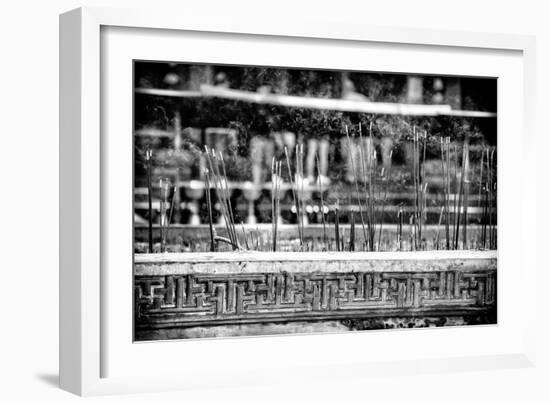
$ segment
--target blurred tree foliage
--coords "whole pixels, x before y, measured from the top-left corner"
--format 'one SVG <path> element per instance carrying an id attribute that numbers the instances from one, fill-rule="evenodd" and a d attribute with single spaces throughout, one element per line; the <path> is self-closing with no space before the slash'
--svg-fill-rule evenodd
<path id="1" fill-rule="evenodd" d="M 410 140 L 414 127 L 421 131 L 426 130 L 433 138 L 435 153 L 440 137 L 448 136 L 455 140 L 461 140 L 467 135 L 475 142 L 495 143 L 496 139 L 496 123 L 481 119 L 470 119 L 451 117 L 406 117 L 394 115 L 377 115 L 299 108 L 287 108 L 275 105 L 263 105 L 217 98 L 187 98 L 183 99 L 137 95 L 135 101 L 135 127 L 151 126 L 167 129 L 173 126 L 174 111 L 179 110 L 183 127 L 234 127 L 246 138 L 256 134 L 266 135 L 273 131 L 292 131 L 306 139 L 312 136 L 343 135 L 345 125 L 356 129 L 359 122 L 366 131 L 372 122 L 372 135 L 376 137 L 391 137 L 395 143 Z M 246 91 L 258 91 L 312 97 L 340 98 L 342 94 L 342 72 L 264 67 L 212 66 L 213 79 L 215 84 Z M 405 98 L 407 75 L 401 74 L 351 72 L 346 74 L 353 84 L 356 92 L 375 102 L 403 102 Z M 135 63 L 135 87 L 172 88 L 185 89 L 190 76 L 188 64 Z M 470 93 L 464 96 L 465 108 L 486 110 L 496 104 L 496 86 L 493 94 L 487 90 L 487 83 L 480 87 L 483 94 L 475 92 L 476 85 L 468 84 Z"/>

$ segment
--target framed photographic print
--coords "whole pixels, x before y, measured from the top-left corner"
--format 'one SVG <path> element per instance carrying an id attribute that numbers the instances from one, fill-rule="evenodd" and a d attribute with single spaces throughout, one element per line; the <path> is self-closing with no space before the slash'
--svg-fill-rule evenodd
<path id="1" fill-rule="evenodd" d="M 61 16 L 61 200 L 60 331 L 62 387 L 79 394 L 113 393 L 243 384 L 302 376 L 319 380 L 331 373 L 408 372 L 419 366 L 433 370 L 531 365 L 533 346 L 527 320 L 534 302 L 534 288 L 517 286 L 533 276 L 536 265 L 523 235 L 535 224 L 526 199 L 535 179 L 525 177 L 514 167 L 529 160 L 532 150 L 533 41 L 531 37 L 378 28 L 335 23 L 329 27 L 317 21 L 285 25 L 174 16 L 152 12 L 79 9 Z"/>

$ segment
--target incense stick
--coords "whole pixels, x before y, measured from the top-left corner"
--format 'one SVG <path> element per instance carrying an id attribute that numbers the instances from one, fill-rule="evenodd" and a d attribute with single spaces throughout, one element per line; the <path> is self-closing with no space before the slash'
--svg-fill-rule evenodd
<path id="1" fill-rule="evenodd" d="M 364 239 L 367 240 L 367 234 L 364 221 L 362 204 L 360 198 L 360 193 L 357 178 L 357 173 L 355 167 L 353 151 L 351 140 L 348 129 L 347 124 L 345 127 L 346 134 L 348 141 L 348 151 L 350 158 L 351 165 L 356 191 L 357 192 L 356 199 L 359 206 L 359 210 L 362 227 L 364 235 Z"/>
<path id="2" fill-rule="evenodd" d="M 209 172 L 207 168 L 204 168 L 205 193 L 206 197 L 209 223 L 210 241 L 210 251 L 212 252 L 216 251 L 215 236 L 215 231 L 213 225 L 213 219 L 211 199 L 211 195 L 210 191 L 211 191 L 210 185 Z"/>
<path id="3" fill-rule="evenodd" d="M 402 239 L 403 219 L 403 210 L 400 206 L 400 208 L 398 212 L 398 243 L 399 249 L 401 252 L 402 248 Z"/>
<path id="4" fill-rule="evenodd" d="M 335 209 L 335 234 L 337 250 L 338 252 L 341 250 L 340 246 L 340 237 L 339 218 L 339 199 L 337 199 Z"/>
<path id="5" fill-rule="evenodd" d="M 161 252 L 165 252 L 166 244 L 166 222 L 168 218 L 166 210 L 166 205 L 168 198 L 168 193 L 170 188 L 167 186 L 167 183 L 163 185 L 164 180 L 161 177 L 159 180 L 159 189 L 160 211 L 159 222 L 160 226 L 161 244 Z M 165 187 L 167 189 L 162 189 Z"/>
<path id="6" fill-rule="evenodd" d="M 147 165 L 147 172 L 148 194 L 148 249 L 149 253 L 153 253 L 153 232 L 152 209 L 152 151 L 148 145 L 147 147 L 145 156 Z"/>
<path id="7" fill-rule="evenodd" d="M 174 185 L 173 189 L 171 202 L 170 205 L 169 215 L 167 225 L 167 232 L 169 229 L 171 224 L 173 211 L 174 209 L 174 205 L 176 197 L 177 187 L 177 185 Z"/>
<path id="8" fill-rule="evenodd" d="M 489 166 L 488 170 L 489 174 L 489 182 L 488 180 L 489 186 L 489 249 L 495 249 L 494 231 L 493 224 L 493 217 L 494 195 L 494 181 L 493 176 L 494 154 L 494 149 L 492 149 L 489 160 Z"/>
<path id="9" fill-rule="evenodd" d="M 364 155 L 369 155 L 368 150 L 366 144 L 363 140 L 362 131 L 362 126 L 360 121 L 358 127 L 359 129 L 359 139 L 360 143 L 359 150 L 359 156 L 361 164 L 361 168 L 363 176 L 363 187 L 366 201 L 365 210 L 367 218 L 366 222 L 367 226 L 367 231 L 369 236 L 364 236 L 364 245 L 366 250 L 368 250 L 371 244 L 370 240 L 371 230 L 371 214 L 370 216 L 371 208 L 370 209 L 371 204 L 369 187 L 371 186 L 370 175 L 369 171 L 366 166 L 367 158 L 371 158 Z M 369 133 L 373 132 L 372 131 L 372 122 L 369 122 Z M 363 153 L 363 146 L 365 146 L 365 150 Z"/>
<path id="10" fill-rule="evenodd" d="M 217 196 L 220 203 L 221 212 L 224 219 L 226 228 L 228 233 L 228 238 L 234 250 L 239 249 L 239 244 L 236 235 L 232 213 L 228 210 L 232 207 L 229 200 L 228 202 L 228 184 L 226 175 L 222 176 L 218 165 L 220 162 L 218 159 L 214 150 L 210 152 L 206 146 L 205 147 L 206 153 L 205 153 L 210 169 L 212 172 L 212 177 L 216 191 Z M 225 168 L 223 162 L 223 156 L 221 160 L 223 172 L 225 172 Z"/>
<path id="11" fill-rule="evenodd" d="M 248 250 L 250 249 L 247 236 L 245 229 L 244 223 L 245 222 L 241 221 L 241 226 L 244 238 L 244 241 L 246 249 Z"/>
<path id="12" fill-rule="evenodd" d="M 300 222 L 300 208 L 296 193 L 297 193 L 297 187 L 295 190 L 295 186 L 297 186 L 294 181 L 288 151 L 285 145 L 284 150 L 288 171 L 289 176 L 289 180 L 291 185 L 293 200 L 296 210 L 297 222 L 298 230 L 300 245 L 301 247 L 303 244 L 303 236 L 301 227 Z"/>
<path id="13" fill-rule="evenodd" d="M 297 200 L 299 208 L 297 209 L 298 219 L 298 224 L 301 228 L 302 239 L 301 246 L 302 248 L 303 246 L 304 226 L 305 216 L 304 199 L 303 201 L 304 193 L 304 184 L 303 161 L 303 143 L 299 143 L 301 144 L 296 145 L 296 151 L 295 155 L 296 161 L 296 178 Z"/>
<path id="14" fill-rule="evenodd" d="M 422 242 L 422 229 L 425 216 L 426 197 L 427 187 L 425 170 L 426 154 L 427 135 L 427 131 L 424 131 L 423 152 L 422 163 L 420 167 L 420 183 L 424 184 L 423 190 L 421 194 L 420 215 L 419 220 L 419 238 L 421 244 Z"/>
<path id="15" fill-rule="evenodd" d="M 387 174 L 385 188 L 384 198 L 382 206 L 380 223 L 379 226 L 378 247 L 377 249 L 380 250 L 382 232 L 382 228 L 384 217 L 384 212 L 387 200 L 387 197 L 389 185 L 388 183 L 391 178 L 391 169 L 392 165 L 391 162 L 393 153 L 393 149 L 392 149 L 389 154 L 390 166 Z M 382 170 L 382 174 L 384 174 L 384 167 Z"/>
<path id="16" fill-rule="evenodd" d="M 238 241 L 235 228 L 234 221 L 235 223 L 231 200 L 229 192 L 229 187 L 228 189 L 229 184 L 226 172 L 225 163 L 223 157 L 223 153 L 219 151 L 219 156 L 220 162 L 222 166 L 223 178 L 223 184 L 224 184 L 223 188 L 225 193 L 225 197 L 227 204 L 227 208 L 229 213 L 230 221 L 230 226 L 232 230 L 233 240 L 237 246 L 238 245 Z"/>
<path id="17" fill-rule="evenodd" d="M 374 250 L 374 230 L 375 232 L 374 223 L 375 225 L 374 213 L 375 201 L 373 196 L 374 194 L 374 185 L 375 187 L 374 174 L 373 163 L 376 163 L 376 151 L 373 146 L 373 151 L 369 153 L 367 162 L 368 174 L 368 191 L 369 189 L 368 199 L 369 203 L 368 208 L 368 220 L 367 218 L 369 233 L 369 246 L 370 250 Z M 369 124 L 369 143 L 372 148 L 373 145 L 372 132 L 372 120 Z"/>
<path id="18" fill-rule="evenodd" d="M 326 223 L 324 211 L 323 190 L 322 183 L 320 167 L 319 158 L 317 153 L 315 154 L 317 166 L 318 182 L 320 197 L 321 204 L 320 208 L 322 220 L 323 230 L 323 251 L 326 247 L 327 241 L 326 227 Z"/>
<path id="19" fill-rule="evenodd" d="M 466 137 L 464 145 L 463 156 L 463 165 L 464 169 L 463 174 L 464 175 L 463 182 L 463 228 L 462 226 L 463 234 L 463 249 L 467 249 L 467 236 L 468 216 L 469 194 L 470 189 L 469 172 L 469 139 L 470 138 Z"/>
<path id="20" fill-rule="evenodd" d="M 275 157 L 273 157 L 272 164 L 272 237 L 273 251 L 276 251 L 277 243 L 278 217 L 280 213 L 280 195 L 281 173 L 281 162 L 275 161 Z"/>
<path id="21" fill-rule="evenodd" d="M 435 242 L 436 245 L 436 249 L 439 249 L 439 245 L 440 231 L 441 224 L 444 212 L 444 207 L 441 207 L 438 224 L 436 237 Z"/>

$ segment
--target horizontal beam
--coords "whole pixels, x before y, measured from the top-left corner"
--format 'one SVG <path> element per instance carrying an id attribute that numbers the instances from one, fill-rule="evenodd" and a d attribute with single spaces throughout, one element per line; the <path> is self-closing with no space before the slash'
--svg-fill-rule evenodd
<path id="1" fill-rule="evenodd" d="M 135 276 L 201 273 L 243 273 L 308 272 L 306 265 L 311 264 L 311 272 L 322 272 L 391 271 L 403 272 L 416 271 L 429 272 L 450 270 L 458 267 L 462 270 L 492 269 L 496 270 L 497 251 L 459 251 L 380 252 L 257 252 L 253 251 L 231 252 L 203 252 L 148 254 L 134 254 Z"/>
<path id="2" fill-rule="evenodd" d="M 237 90 L 203 84 L 198 91 L 145 88 L 136 88 L 134 93 L 166 97 L 186 98 L 203 97 L 213 97 L 252 103 L 277 105 L 287 107 L 366 113 L 417 116 L 451 116 L 485 118 L 495 118 L 497 113 L 480 111 L 452 110 L 451 105 L 432 105 L 376 102 L 339 99 L 308 97 L 256 92 Z"/>

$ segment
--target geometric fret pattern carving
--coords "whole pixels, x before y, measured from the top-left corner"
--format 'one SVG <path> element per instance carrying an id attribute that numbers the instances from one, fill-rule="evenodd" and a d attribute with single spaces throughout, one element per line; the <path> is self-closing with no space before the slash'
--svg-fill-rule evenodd
<path id="1" fill-rule="evenodd" d="M 468 270 L 464 271 L 459 268 L 453 270 L 417 272 L 419 271 L 328 273 L 321 272 L 307 273 L 296 272 L 260 273 L 227 273 L 144 275 L 135 277 L 136 324 L 143 328 L 213 324 L 249 323 L 314 319 L 316 320 L 375 315 L 416 315 L 428 312 L 462 311 L 486 309 L 496 305 L 496 269 Z"/>

